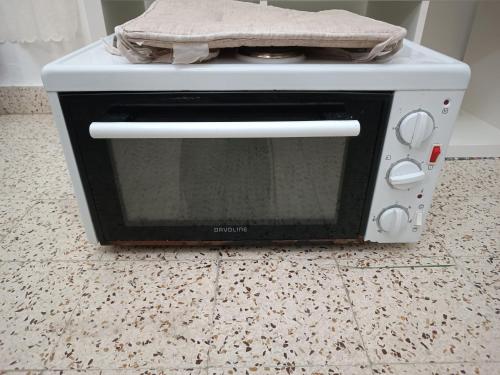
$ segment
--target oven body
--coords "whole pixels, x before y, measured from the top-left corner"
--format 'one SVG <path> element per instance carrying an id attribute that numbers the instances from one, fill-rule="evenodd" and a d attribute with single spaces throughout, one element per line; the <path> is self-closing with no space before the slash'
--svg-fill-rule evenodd
<path id="1" fill-rule="evenodd" d="M 463 63 L 406 40 L 403 50 L 387 62 L 364 64 L 334 63 L 310 60 L 297 64 L 245 64 L 230 57 L 220 58 L 210 63 L 186 66 L 130 64 L 120 57 L 110 55 L 102 42 L 97 42 L 46 66 L 42 73 L 79 205 L 82 221 L 90 242 L 105 244 L 218 244 L 268 242 L 317 242 L 332 241 L 417 242 L 422 234 L 451 135 L 470 76 L 470 69 Z"/>

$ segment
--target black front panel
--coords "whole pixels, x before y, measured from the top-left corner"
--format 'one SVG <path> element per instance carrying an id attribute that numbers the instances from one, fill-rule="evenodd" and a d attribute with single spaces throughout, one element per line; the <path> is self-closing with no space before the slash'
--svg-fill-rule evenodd
<path id="1" fill-rule="evenodd" d="M 362 233 L 373 190 L 373 175 L 376 171 L 393 93 L 311 92 L 302 93 L 290 92 L 183 92 L 179 93 L 68 93 L 59 95 L 95 227 L 101 244 L 117 241 L 235 241 L 333 239 L 358 238 Z M 91 122 L 246 121 L 329 120 L 355 119 L 361 123 L 361 134 L 356 137 L 223 139 L 92 139 L 88 133 Z"/>

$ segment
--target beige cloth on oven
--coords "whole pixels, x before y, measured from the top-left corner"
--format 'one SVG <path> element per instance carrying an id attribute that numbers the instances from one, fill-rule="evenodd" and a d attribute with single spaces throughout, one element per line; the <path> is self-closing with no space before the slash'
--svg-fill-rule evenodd
<path id="1" fill-rule="evenodd" d="M 396 52 L 402 45 L 406 32 L 404 28 L 368 18 L 343 10 L 330 10 L 318 12 L 306 12 L 231 0 L 157 0 L 144 14 L 115 28 L 116 46 L 121 54 L 134 63 L 164 62 L 178 64 L 186 64 L 208 60 L 216 56 L 219 49 L 244 46 L 290 46 L 336 48 L 334 55 L 358 61 L 368 61 L 380 56 L 387 56 Z"/>

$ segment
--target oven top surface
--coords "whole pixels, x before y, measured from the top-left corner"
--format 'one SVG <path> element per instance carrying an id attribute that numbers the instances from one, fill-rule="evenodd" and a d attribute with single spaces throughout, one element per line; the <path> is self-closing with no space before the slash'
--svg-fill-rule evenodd
<path id="1" fill-rule="evenodd" d="M 357 63 L 328 60 L 307 59 L 297 63 L 273 64 L 259 64 L 243 62 L 237 59 L 234 52 L 228 51 L 210 62 L 188 65 L 154 64 L 131 64 L 123 57 L 110 54 L 106 49 L 106 44 L 102 41 L 98 41 L 49 64 L 41 71 L 45 88 L 50 91 L 119 91 L 208 90 L 212 91 L 227 90 L 424 90 L 462 90 L 467 87 L 470 71 L 467 65 L 459 61 L 409 41 L 405 40 L 403 48 L 389 60 L 366 63 Z M 108 37 L 106 42 L 110 43 L 112 37 Z"/>

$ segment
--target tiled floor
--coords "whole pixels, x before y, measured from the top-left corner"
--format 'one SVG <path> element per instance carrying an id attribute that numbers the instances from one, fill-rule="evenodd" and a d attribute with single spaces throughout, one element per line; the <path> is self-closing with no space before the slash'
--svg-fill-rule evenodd
<path id="1" fill-rule="evenodd" d="M 50 115 L 9 115 L 0 118 L 0 373 L 53 375 L 58 374 L 257 374 L 500 374 L 500 160 L 447 161 L 433 205 L 428 230 L 418 245 L 362 245 L 307 248 L 197 249 L 132 249 L 92 246 L 85 240 L 58 139 Z"/>

